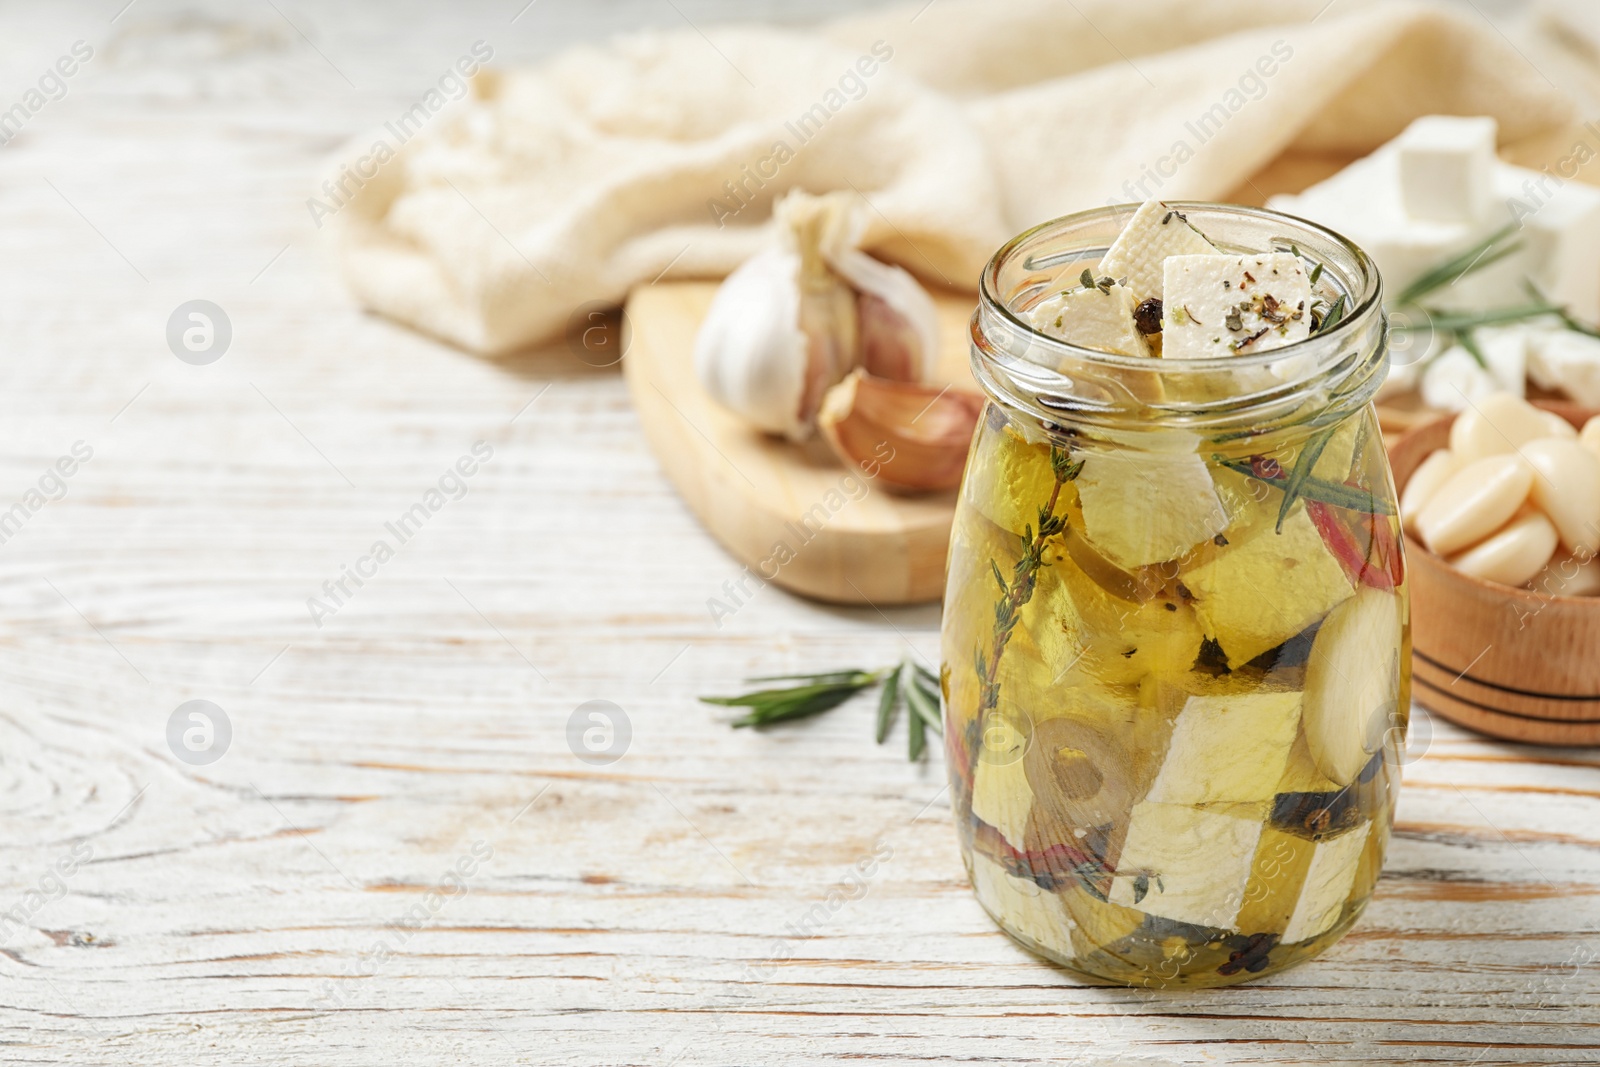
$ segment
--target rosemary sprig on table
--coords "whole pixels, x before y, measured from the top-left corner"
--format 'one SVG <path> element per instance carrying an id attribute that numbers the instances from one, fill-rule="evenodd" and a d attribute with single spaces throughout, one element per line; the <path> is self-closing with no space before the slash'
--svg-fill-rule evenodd
<path id="1" fill-rule="evenodd" d="M 753 677 L 751 682 L 798 681 L 799 685 L 758 690 L 730 697 L 701 697 L 702 703 L 751 709 L 730 724 L 735 727 L 760 727 L 822 713 L 877 685 L 882 685 L 875 727 L 875 739 L 880 745 L 886 740 L 903 699 L 911 713 L 908 719 L 908 758 L 916 762 L 924 752 L 926 730 L 941 735 L 939 682 L 933 673 L 921 665 L 909 660 L 874 671 L 855 669 L 819 673 Z"/>

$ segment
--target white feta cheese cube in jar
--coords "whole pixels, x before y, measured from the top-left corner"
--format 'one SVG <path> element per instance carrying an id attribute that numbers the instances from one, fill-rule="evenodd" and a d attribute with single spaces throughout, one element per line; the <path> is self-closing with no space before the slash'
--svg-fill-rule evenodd
<path id="1" fill-rule="evenodd" d="M 1300 726 L 1302 696 L 1301 692 L 1261 692 L 1248 694 L 1190 696 L 1177 718 L 1165 759 L 1147 795 L 1147 800 L 1175 804 L 1269 801 L 1275 796 Z"/>
<path id="2" fill-rule="evenodd" d="M 1169 257 L 1164 265 L 1163 356 L 1168 359 L 1197 359 L 1259 354 L 1308 339 L 1311 331 L 1311 287 L 1308 273 L 1300 258 L 1287 252 L 1256 255 L 1189 255 Z"/>
<path id="3" fill-rule="evenodd" d="M 1132 291 L 1136 302 L 1163 296 L 1164 262 L 1172 256 L 1218 254 L 1218 249 L 1190 223 L 1185 215 L 1157 200 L 1149 200 L 1138 209 L 1101 261 L 1099 273 L 1120 281 Z"/>
<path id="4" fill-rule="evenodd" d="M 1031 314 L 1031 322 L 1035 329 L 1048 336 L 1079 346 L 1121 355 L 1150 357 L 1151 347 L 1135 327 L 1134 314 L 1137 303 L 1130 289 L 1117 283 L 1104 288 L 1090 287 L 1068 290 L 1046 299 L 1034 308 Z"/>
<path id="5" fill-rule="evenodd" d="M 1180 922 L 1226 930 L 1235 929 L 1238 913 L 1244 902 L 1257 843 L 1263 829 L 1265 805 L 1231 804 L 1202 807 L 1146 801 L 1136 804 L 1109 897 L 1110 902 Z"/>

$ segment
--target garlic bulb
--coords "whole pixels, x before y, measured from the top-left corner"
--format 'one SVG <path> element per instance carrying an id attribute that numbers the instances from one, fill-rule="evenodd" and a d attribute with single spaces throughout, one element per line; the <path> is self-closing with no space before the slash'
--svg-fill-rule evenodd
<path id="1" fill-rule="evenodd" d="M 923 381 L 933 366 L 937 349 L 937 318 L 932 300 L 908 272 L 874 259 L 859 248 L 862 220 L 850 194 L 833 193 L 818 197 L 794 190 L 775 205 L 774 217 L 778 240 L 732 272 L 715 295 L 696 342 L 696 375 L 715 399 L 759 428 L 800 442 L 812 434 L 824 392 L 860 365 L 879 377 L 900 381 Z"/>

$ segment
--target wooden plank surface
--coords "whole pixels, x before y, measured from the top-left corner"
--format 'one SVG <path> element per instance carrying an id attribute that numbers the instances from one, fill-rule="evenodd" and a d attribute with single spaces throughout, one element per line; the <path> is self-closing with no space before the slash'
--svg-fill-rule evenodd
<path id="1" fill-rule="evenodd" d="M 740 569 L 700 528 L 650 457 L 618 371 L 593 369 L 561 346 L 489 363 L 355 311 L 328 264 L 303 206 L 312 174 L 344 137 L 401 106 L 479 36 L 508 61 L 537 57 L 561 41 L 640 23 L 682 24 L 671 5 L 538 3 L 436 5 L 173 5 L 6 5 L 0 99 L 14 99 L 76 39 L 94 42 L 97 57 L 0 154 L 1 512 L 82 440 L 94 453 L 0 550 L 0 919 L 0 1062 L 50 1064 L 801 1064 L 843 1062 L 1584 1063 L 1600 1055 L 1600 754 L 1499 745 L 1435 723 L 1407 777 L 1395 842 L 1374 905 L 1352 935 L 1320 961 L 1251 987 L 1175 996 L 1082 987 L 997 934 L 966 889 L 937 762 L 917 767 L 869 743 L 871 708 L 854 704 L 796 729 L 737 733 L 694 697 L 758 673 L 936 655 L 936 609 L 824 608 L 766 588 L 716 627 L 706 605 Z M 494 454 L 338 611 L 315 626 L 305 601 L 357 560 L 479 440 Z M 163 332 L 174 307 L 199 297 L 224 307 L 235 334 L 224 358 L 199 368 L 173 358 Z M 174 709 L 195 698 L 216 702 L 233 725 L 227 754 L 203 767 L 177 760 L 165 736 Z M 594 699 L 625 710 L 632 743 L 616 763 L 586 764 L 568 746 L 568 720 Z M 859 899 L 829 898 L 853 863 L 888 852 Z M 688 18 L 709 18 L 716 5 L 681 3 Z M 752 17 L 800 9 L 741 4 Z"/>

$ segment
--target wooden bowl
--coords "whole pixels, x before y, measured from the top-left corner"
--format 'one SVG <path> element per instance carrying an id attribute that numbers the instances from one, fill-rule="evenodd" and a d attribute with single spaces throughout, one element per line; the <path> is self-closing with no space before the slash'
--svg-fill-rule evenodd
<path id="1" fill-rule="evenodd" d="M 1411 585 L 1414 695 L 1419 703 L 1443 717 L 1492 736 L 1517 741 L 1576 746 L 1600 744 L 1600 597 L 1561 597 L 1504 586 L 1459 573 L 1408 535 L 1405 540 Z M 1447 445 L 1453 415 L 1424 424 L 1406 434 L 1390 449 L 1394 476 L 1401 489 L 1427 455 Z M 1580 427 L 1593 412 L 1565 402 L 1542 401 L 1538 404 Z"/>

